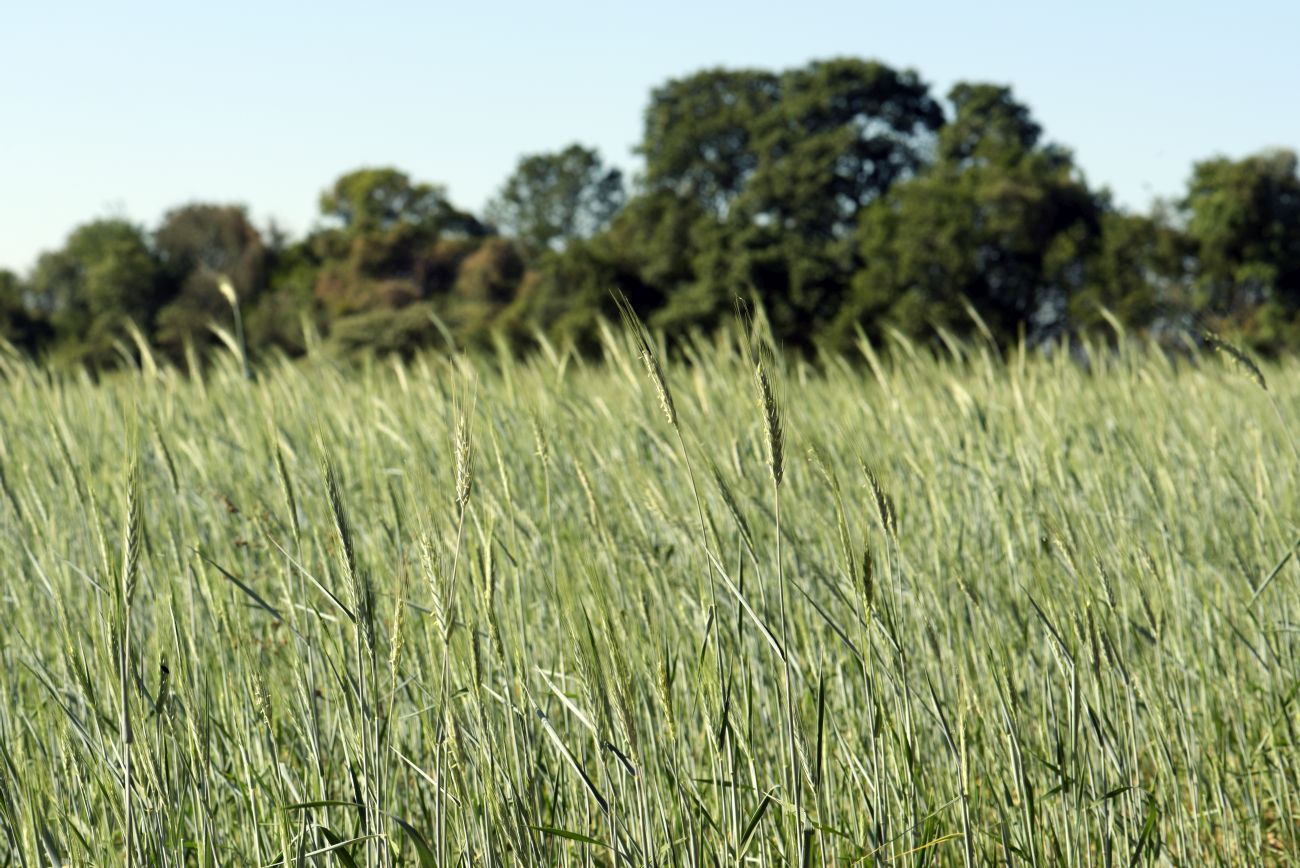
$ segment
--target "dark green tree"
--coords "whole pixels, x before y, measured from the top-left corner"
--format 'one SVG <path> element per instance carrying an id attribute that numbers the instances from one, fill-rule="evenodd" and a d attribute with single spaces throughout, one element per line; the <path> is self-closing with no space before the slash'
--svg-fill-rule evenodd
<path id="1" fill-rule="evenodd" d="M 319 199 L 324 226 L 309 239 L 310 248 L 319 265 L 314 292 L 329 313 L 336 316 L 374 309 L 398 308 L 449 290 L 451 284 L 438 257 L 440 239 L 480 239 L 488 234 L 488 227 L 451 204 L 440 186 L 412 181 L 405 173 L 389 168 L 356 170 L 339 178 Z"/>
<path id="2" fill-rule="evenodd" d="M 714 294 L 729 308 L 729 296 L 742 295 L 762 302 L 778 335 L 800 343 L 834 316 L 848 291 L 848 277 L 855 267 L 851 236 L 860 210 L 924 167 L 933 153 L 935 132 L 943 122 L 942 110 L 918 75 L 873 61 L 834 59 L 791 70 L 781 76 L 781 99 L 758 123 L 758 165 L 732 206 L 727 233 L 728 283 L 717 287 Z"/>
<path id="3" fill-rule="evenodd" d="M 249 306 L 265 287 L 268 252 L 260 232 L 253 226 L 243 206 L 194 203 L 168 211 L 154 235 L 154 248 L 159 259 L 168 301 L 158 314 L 157 335 L 160 344 L 178 351 L 186 340 L 208 341 L 210 322 L 230 327 L 231 309 L 217 287 L 222 276 L 231 282 L 242 306 Z"/>
<path id="4" fill-rule="evenodd" d="M 26 310 L 26 304 L 24 298 L 24 288 L 18 275 L 6 269 L 0 269 L 0 333 L 8 339 L 12 333 L 8 327 L 10 321 L 15 314 Z"/>
<path id="5" fill-rule="evenodd" d="M 1087 262 L 1098 244 L 1104 201 L 1084 185 L 1065 150 L 1039 142 L 1039 128 L 1007 88 L 959 83 L 950 94 L 956 116 L 938 137 L 940 158 L 930 170 L 894 188 L 889 197 L 874 202 L 863 212 L 856 237 L 863 265 L 854 278 L 851 300 L 840 313 L 835 332 L 844 338 L 856 323 L 877 336 L 882 326 L 891 325 L 910 335 L 927 336 L 938 326 L 959 333 L 974 327 L 965 309 L 968 301 L 1000 338 L 1010 341 L 1022 325 L 1033 339 L 1056 334 L 1068 326 L 1069 299 L 1086 284 Z"/>
<path id="6" fill-rule="evenodd" d="M 0 269 L 0 338 L 28 353 L 36 353 L 49 338 L 49 325 L 30 309 L 27 289 L 18 275 L 8 270 Z"/>
<path id="7" fill-rule="evenodd" d="M 623 205 L 626 196 L 621 171 L 605 166 L 597 151 L 574 144 L 560 152 L 525 156 L 498 194 L 487 206 L 486 217 L 506 234 L 521 240 L 533 251 L 559 249 L 573 240 L 588 238 L 605 228 Z"/>
<path id="8" fill-rule="evenodd" d="M 161 302 L 159 267 L 142 229 L 122 219 L 103 219 L 84 224 L 73 231 L 61 249 L 41 255 L 30 277 L 29 288 L 35 309 L 47 316 L 71 355 L 97 361 L 110 361 L 111 337 L 118 333 L 126 316 L 131 318 L 147 331 Z"/>
<path id="9" fill-rule="evenodd" d="M 453 288 L 454 294 L 464 302 L 485 305 L 502 305 L 512 300 L 516 289 L 525 271 L 525 257 L 517 242 L 510 239 L 498 237 L 486 240 L 460 264 Z"/>
<path id="10" fill-rule="evenodd" d="M 416 227 L 435 234 L 446 233 L 485 234 L 485 227 L 471 215 L 456 208 L 449 201 L 444 188 L 439 185 L 413 182 L 407 174 L 391 167 L 357 169 L 342 176 L 320 196 L 319 205 L 322 217 L 341 228 L 349 235 L 393 229 L 401 225 Z"/>
<path id="11" fill-rule="evenodd" d="M 939 143 L 939 157 L 951 166 L 964 167 L 974 164 L 1003 163 L 1014 162 L 1039 147 L 1042 128 L 1032 117 L 1028 107 L 1016 101 L 1010 88 L 991 84 L 961 82 L 951 89 L 947 97 L 954 108 L 954 117 L 943 129 Z M 1047 145 L 1043 151 L 1066 163 L 1070 160 L 1068 153 Z"/>
<path id="12" fill-rule="evenodd" d="M 899 71 L 879 62 L 848 59 L 818 61 L 781 75 L 781 101 L 759 121 L 759 162 L 737 206 L 746 221 L 828 241 L 845 237 L 853 231 L 858 211 L 927 164 L 932 155 L 935 133 L 944 122 L 942 110 L 918 75 L 910 70 Z"/>
<path id="13" fill-rule="evenodd" d="M 1174 331 L 1183 332 L 1190 325 L 1192 308 L 1187 289 L 1190 285 L 1193 248 L 1189 238 L 1173 222 L 1163 208 L 1157 208 L 1152 215 L 1131 214 L 1109 209 L 1102 217 L 1100 239 L 1087 265 L 1085 284 L 1069 300 L 1069 316 L 1072 327 L 1082 330 L 1111 328 L 1102 313 L 1106 309 L 1127 329 L 1164 333 Z"/>
<path id="14" fill-rule="evenodd" d="M 624 248 L 596 258 L 622 274 L 632 273 L 643 297 L 666 299 L 667 307 L 655 320 L 668 328 L 710 324 L 729 314 L 737 295 L 764 303 L 781 337 L 799 343 L 839 308 L 853 267 L 854 247 L 850 240 L 858 210 L 925 165 L 943 113 L 917 75 L 872 62 L 837 58 L 778 74 L 760 70 L 710 70 L 667 83 L 652 93 L 639 152 L 647 159 L 642 194 L 631 202 L 605 235 L 624 239 Z M 590 264 L 602 237 L 581 255 Z"/>
<path id="15" fill-rule="evenodd" d="M 1196 245 L 1198 303 L 1206 315 L 1224 326 L 1243 329 L 1259 345 L 1274 345 L 1294 337 L 1296 313 L 1300 308 L 1300 182 L 1295 151 L 1278 149 L 1237 160 L 1218 158 L 1196 163 L 1183 206 L 1186 216 L 1188 233 Z"/>
<path id="16" fill-rule="evenodd" d="M 168 211 L 154 235 L 154 245 L 166 280 L 182 291 L 187 283 L 202 282 L 207 287 L 213 286 L 212 276 L 220 274 L 230 279 L 242 296 L 250 296 L 260 289 L 265 277 L 265 268 L 268 251 L 261 233 L 252 223 L 244 206 L 194 203 Z"/>
<path id="17" fill-rule="evenodd" d="M 693 201 L 715 216 L 722 217 L 758 166 L 759 155 L 757 138 L 761 119 L 770 114 L 781 98 L 780 76 L 769 71 L 712 69 L 668 82 L 652 91 L 644 117 L 644 134 L 637 151 L 645 160 L 644 186 L 651 192 L 667 192 Z"/>
<path id="18" fill-rule="evenodd" d="M 293 240 L 273 221 L 265 231 L 267 288 L 256 296 L 245 319 L 245 325 L 249 346 L 254 349 L 278 348 L 292 356 L 302 354 L 307 348 L 305 325 L 318 333 L 324 333 L 326 323 L 314 292 L 321 264 L 315 255 L 309 239 Z"/>

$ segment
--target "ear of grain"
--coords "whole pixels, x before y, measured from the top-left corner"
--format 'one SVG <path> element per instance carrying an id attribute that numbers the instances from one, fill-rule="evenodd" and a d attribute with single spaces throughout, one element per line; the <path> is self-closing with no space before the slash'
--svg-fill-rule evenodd
<path id="1" fill-rule="evenodd" d="M 353 529 L 341 490 L 341 484 L 333 462 L 326 456 L 323 463 L 327 494 L 340 550 L 340 557 L 355 613 L 356 622 L 367 652 L 373 657 L 376 646 L 376 637 L 373 587 L 368 573 L 359 567 L 356 555 Z"/>
<path id="2" fill-rule="evenodd" d="M 761 359 L 755 364 L 754 375 L 757 388 L 759 409 L 763 423 L 768 467 L 773 483 L 779 487 L 784 477 L 784 436 L 780 407 L 768 370 L 768 365 Z"/>
<path id="3" fill-rule="evenodd" d="M 298 514 L 298 507 L 292 480 L 284 458 L 284 454 L 277 437 L 274 449 L 274 454 L 278 478 L 281 492 L 291 525 L 295 540 L 300 542 L 302 537 Z"/>
<path id="4" fill-rule="evenodd" d="M 1267 383 L 1261 369 L 1244 351 L 1214 334 L 1209 332 L 1204 332 L 1201 337 L 1210 348 L 1224 354 L 1238 363 L 1262 390 L 1268 391 Z"/>
<path id="5" fill-rule="evenodd" d="M 893 500 L 884 490 L 875 471 L 866 463 L 862 462 L 862 469 L 873 497 L 881 527 L 887 536 L 892 538 L 896 536 L 896 520 Z"/>
<path id="6" fill-rule="evenodd" d="M 132 457 L 127 473 L 126 492 L 126 520 L 123 545 L 123 562 L 121 572 L 122 589 L 124 604 L 129 608 L 134 600 L 139 574 L 139 566 L 142 531 L 142 513 L 140 475 L 138 458 Z"/>
<path id="7" fill-rule="evenodd" d="M 668 424 L 675 429 L 678 427 L 677 413 L 661 362 L 646 330 L 625 295 L 620 292 L 615 292 L 614 297 L 626 330 L 632 337 L 635 343 L 638 355 L 651 381 L 661 410 Z"/>
<path id="8" fill-rule="evenodd" d="M 469 502 L 474 480 L 473 447 L 470 432 L 470 423 L 467 411 L 462 410 L 456 417 L 454 440 L 456 503 L 461 510 L 465 509 Z"/>

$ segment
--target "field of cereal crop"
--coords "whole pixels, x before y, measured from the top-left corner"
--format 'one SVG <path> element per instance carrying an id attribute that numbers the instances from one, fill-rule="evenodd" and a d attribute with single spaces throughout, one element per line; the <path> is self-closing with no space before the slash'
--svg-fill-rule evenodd
<path id="1" fill-rule="evenodd" d="M 250 381 L 230 358 L 195 377 L 165 366 L 90 382 L 7 360 L 0 375 L 0 597 L 4 703 L 0 705 L 0 863 L 30 865 L 147 865 L 793 864 L 918 865 L 1288 864 L 1300 850 L 1300 767 L 1296 745 L 1300 597 L 1297 593 L 1297 364 L 1263 367 L 1266 390 L 1229 357 L 1166 357 L 1141 348 L 999 355 L 974 345 L 937 355 L 901 345 L 844 359 L 755 363 L 740 342 L 718 339 L 671 355 L 609 332 L 601 365 L 565 353 L 342 365 L 323 357 L 261 364 Z"/>

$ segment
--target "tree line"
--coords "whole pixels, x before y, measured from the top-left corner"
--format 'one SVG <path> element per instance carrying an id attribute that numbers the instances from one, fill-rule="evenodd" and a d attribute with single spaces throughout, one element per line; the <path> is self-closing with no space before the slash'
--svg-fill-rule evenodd
<path id="1" fill-rule="evenodd" d="M 122 219 L 95 219 L 75 229 L 60 249 L 43 253 L 26 276 L 0 270 L 0 338 L 52 363 L 109 366 L 121 360 L 130 333 L 178 360 L 211 347 L 233 313 L 221 286 L 233 289 L 249 351 L 300 353 L 318 336 L 342 351 L 410 352 L 451 341 L 464 347 L 501 339 L 525 345 L 540 333 L 585 345 L 619 289 L 639 314 L 670 337 L 725 323 L 738 296 L 763 305 L 776 337 L 792 348 L 836 347 L 896 331 L 918 340 L 981 331 L 1000 341 L 1044 341 L 1118 324 L 1133 332 L 1177 335 L 1192 325 L 1229 334 L 1262 351 L 1300 345 L 1300 178 L 1295 151 L 1275 149 L 1237 160 L 1215 156 L 1195 164 L 1184 194 L 1142 213 L 1128 213 L 1084 179 L 1068 149 L 1052 142 L 1008 86 L 960 82 L 940 101 L 918 73 L 867 60 L 837 58 L 783 71 L 712 69 L 668 81 L 651 92 L 637 151 L 645 166 L 632 183 L 581 144 L 524 158 L 480 216 L 455 206 L 443 188 L 387 166 L 349 171 L 321 193 L 317 225 L 301 239 L 252 222 L 244 205 L 200 202 L 178 206 L 151 230 Z"/>

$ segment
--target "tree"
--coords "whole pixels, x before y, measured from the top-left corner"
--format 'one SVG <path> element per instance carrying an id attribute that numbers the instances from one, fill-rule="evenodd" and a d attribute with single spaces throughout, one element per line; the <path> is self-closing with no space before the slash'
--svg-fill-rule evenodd
<path id="1" fill-rule="evenodd" d="M 1192 307 L 1185 291 L 1190 282 L 1191 243 L 1187 236 L 1174 225 L 1162 208 L 1149 215 L 1129 214 L 1109 209 L 1102 216 L 1099 241 L 1088 263 L 1085 284 L 1069 300 L 1069 319 L 1075 329 L 1110 328 L 1102 314 L 1103 309 L 1110 311 L 1125 327 L 1159 332 L 1187 327 Z"/>
<path id="2" fill-rule="evenodd" d="M 314 256 L 310 239 L 292 240 L 284 229 L 272 219 L 263 233 L 265 289 L 254 296 L 244 319 L 245 331 L 250 349 L 262 350 L 274 347 L 292 356 L 299 355 L 307 351 L 309 332 L 323 333 L 325 321 L 313 294 L 321 262 Z"/>
<path id="3" fill-rule="evenodd" d="M 513 305 L 508 318 L 517 321 L 529 318 L 566 337 L 584 339 L 593 337 L 598 315 L 619 316 L 610 291 L 618 288 L 640 314 L 654 314 L 655 324 L 672 329 L 677 325 L 705 324 L 700 310 L 687 311 L 672 304 L 690 292 L 695 276 L 695 257 L 717 245 L 718 222 L 695 201 L 667 191 L 651 191 L 632 199 L 606 230 L 590 239 L 578 239 L 560 251 L 551 251 L 537 259 L 531 280 L 521 281 L 522 297 Z M 702 293 L 703 305 L 708 308 L 714 300 Z"/>
<path id="4" fill-rule="evenodd" d="M 842 338 L 857 323 L 876 335 L 886 323 L 912 335 L 925 336 L 938 326 L 960 333 L 974 327 L 964 308 L 969 302 L 999 337 L 1009 340 L 1023 324 L 1033 339 L 1053 335 L 1068 326 L 1068 302 L 1085 283 L 1087 261 L 1097 246 L 1104 203 L 1077 176 L 1067 151 L 1040 143 L 1038 129 L 1025 107 L 1015 102 L 1008 88 L 960 83 L 950 94 L 957 116 L 940 134 L 940 159 L 930 170 L 898 186 L 863 212 L 856 239 L 863 266 L 853 278 L 853 294 L 837 319 L 836 331 Z"/>
<path id="5" fill-rule="evenodd" d="M 854 227 L 858 211 L 928 163 L 935 132 L 943 123 L 942 107 L 930 96 L 928 86 L 911 70 L 898 71 L 880 62 L 834 58 L 789 71 L 781 77 L 781 100 L 760 122 L 759 163 L 738 204 L 747 220 L 827 241 L 848 236 Z"/>
<path id="6" fill-rule="evenodd" d="M 653 90 L 645 114 L 643 139 L 637 150 L 646 162 L 644 183 L 648 191 L 668 192 L 693 201 L 717 217 L 725 216 L 731 201 L 739 194 L 759 163 L 756 137 L 760 118 L 767 116 L 780 100 L 780 76 L 767 71 L 712 69 L 671 81 Z"/>
<path id="7" fill-rule="evenodd" d="M 28 283 L 37 310 L 47 315 L 61 337 L 75 342 L 87 342 L 94 351 L 106 350 L 110 335 L 120 327 L 125 317 L 130 317 L 147 330 L 160 303 L 159 268 L 142 229 L 122 219 L 103 219 L 84 224 L 73 231 L 61 250 L 41 254 Z"/>
<path id="8" fill-rule="evenodd" d="M 1278 149 L 1237 160 L 1218 158 L 1196 163 L 1182 207 L 1187 219 L 1187 231 L 1196 246 L 1199 275 L 1197 286 L 1202 307 L 1208 315 L 1249 327 L 1261 342 L 1277 342 L 1281 321 L 1293 321 L 1300 306 L 1300 179 L 1297 175 L 1297 156 L 1294 151 Z"/>
<path id="9" fill-rule="evenodd" d="M 911 70 L 899 71 L 876 61 L 832 58 L 778 74 L 757 70 L 709 70 L 671 82 L 653 91 L 639 151 L 646 159 L 645 186 L 695 200 L 715 217 L 727 218 L 735 207 L 743 210 L 742 220 L 828 236 L 849 232 L 856 211 L 927 161 L 930 140 L 943 121 L 942 108 L 931 98 L 927 85 Z"/>
<path id="10" fill-rule="evenodd" d="M 525 243 L 534 251 L 557 249 L 576 239 L 588 238 L 604 228 L 624 204 L 625 194 L 621 171 L 604 165 L 597 151 L 574 144 L 560 152 L 527 156 L 522 159 L 495 199 L 487 205 L 486 216 L 502 230 Z"/>
<path id="11" fill-rule="evenodd" d="M 491 238 L 483 242 L 474 253 L 465 258 L 460 265 L 453 289 L 454 294 L 464 301 L 487 305 L 503 305 L 513 299 L 515 291 L 525 271 L 525 258 L 517 243 L 505 238 Z"/>
<path id="12" fill-rule="evenodd" d="M 261 234 L 250 221 L 245 206 L 192 203 L 168 211 L 154 235 L 154 245 L 165 277 L 183 291 L 187 282 L 202 282 L 210 287 L 213 275 L 220 274 L 229 278 L 242 296 L 253 294 L 264 280 L 267 249 Z"/>
<path id="13" fill-rule="evenodd" d="M 390 230 L 400 225 L 412 226 L 436 234 L 445 232 L 478 235 L 486 234 L 486 228 L 470 215 L 457 209 L 450 203 L 442 186 L 412 182 L 407 174 L 391 167 L 357 169 L 338 178 L 331 187 L 321 194 L 319 202 L 321 215 L 349 235 Z"/>
<path id="14" fill-rule="evenodd" d="M 268 253 L 260 232 L 253 226 L 243 206 L 192 203 L 169 211 L 154 234 L 154 247 L 159 259 L 168 302 L 158 315 L 158 340 L 176 351 L 186 341 L 207 335 L 210 322 L 229 324 L 230 306 L 218 290 L 218 281 L 223 277 L 230 280 L 242 305 L 252 303 L 265 286 Z"/>
<path id="15" fill-rule="evenodd" d="M 374 309 L 402 307 L 451 288 L 438 257 L 439 240 L 470 239 L 476 243 L 490 231 L 474 217 L 454 207 L 438 185 L 413 182 L 405 173 L 389 168 L 356 170 L 341 177 L 321 196 L 320 206 L 325 225 L 307 241 L 320 266 L 315 283 L 315 296 L 335 316 Z"/>
<path id="16" fill-rule="evenodd" d="M 36 352 L 49 337 L 49 326 L 29 309 L 26 288 L 17 274 L 0 268 L 0 338 L 29 353 Z"/>
<path id="17" fill-rule="evenodd" d="M 859 210 L 926 165 L 944 114 L 916 73 L 896 70 L 877 62 L 833 58 L 777 74 L 758 70 L 711 70 L 671 82 L 653 92 L 640 151 L 647 160 L 643 198 L 655 197 L 656 207 L 641 209 L 635 199 L 624 212 L 635 219 L 670 220 L 667 230 L 651 225 L 629 231 L 627 219 L 616 220 L 610 231 L 638 237 L 686 239 L 675 259 L 689 267 L 660 271 L 672 282 L 664 283 L 645 272 L 642 277 L 670 301 L 662 319 L 675 325 L 716 320 L 730 310 L 735 296 L 755 297 L 765 305 L 781 338 L 800 343 L 837 311 L 847 290 L 855 253 L 851 238 Z M 664 197 L 676 198 L 679 207 L 664 206 Z"/>
<path id="18" fill-rule="evenodd" d="M 954 109 L 955 118 L 943 128 L 939 138 L 939 158 L 948 164 L 964 167 L 977 163 L 998 163 L 1013 162 L 1039 146 L 1042 129 L 1032 117 L 1028 107 L 1016 101 L 1009 87 L 980 83 L 961 82 L 951 88 L 948 98 Z M 1048 146 L 1049 153 L 1068 160 L 1068 154 Z"/>
<path id="19" fill-rule="evenodd" d="M 18 275 L 5 269 L 0 269 L 0 337 L 14 343 L 21 335 L 23 320 L 27 315 L 27 306 L 24 299 L 24 289 Z"/>

